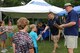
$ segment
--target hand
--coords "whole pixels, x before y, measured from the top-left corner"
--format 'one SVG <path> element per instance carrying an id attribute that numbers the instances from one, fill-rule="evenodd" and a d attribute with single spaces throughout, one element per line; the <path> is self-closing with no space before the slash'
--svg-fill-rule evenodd
<path id="1" fill-rule="evenodd" d="M 61 29 L 63 29 L 65 25 L 63 24 L 58 27 Z"/>
<path id="2" fill-rule="evenodd" d="M 41 32 L 43 33 L 42 34 L 46 32 L 45 30 Z"/>
<path id="3" fill-rule="evenodd" d="M 65 24 L 63 24 L 61 25 L 59 26 L 64 28 Z"/>
<path id="4" fill-rule="evenodd" d="M 42 34 L 39 34 L 39 37 L 42 37 Z"/>

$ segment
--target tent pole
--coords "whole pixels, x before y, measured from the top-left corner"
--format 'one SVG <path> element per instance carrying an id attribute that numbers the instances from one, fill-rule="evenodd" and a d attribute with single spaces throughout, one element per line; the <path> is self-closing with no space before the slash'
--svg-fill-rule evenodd
<path id="1" fill-rule="evenodd" d="M 32 18 L 33 22 L 34 25 L 34 18 Z"/>
<path id="2" fill-rule="evenodd" d="M 0 20 L 2 20 L 2 12 L 0 10 Z"/>

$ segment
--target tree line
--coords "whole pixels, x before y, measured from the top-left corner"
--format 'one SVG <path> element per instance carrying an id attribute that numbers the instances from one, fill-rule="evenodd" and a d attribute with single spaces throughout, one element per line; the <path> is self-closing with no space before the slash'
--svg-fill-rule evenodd
<path id="1" fill-rule="evenodd" d="M 0 0 L 0 7 L 3 7 L 1 6 L 6 7 L 19 6 L 27 4 L 29 1 L 32 1 L 30 0 Z M 58 6 L 59 7 L 63 7 L 65 3 L 69 2 L 73 4 L 73 6 L 75 6 L 80 5 L 80 0 L 44 0 L 47 2 L 52 5 Z"/>

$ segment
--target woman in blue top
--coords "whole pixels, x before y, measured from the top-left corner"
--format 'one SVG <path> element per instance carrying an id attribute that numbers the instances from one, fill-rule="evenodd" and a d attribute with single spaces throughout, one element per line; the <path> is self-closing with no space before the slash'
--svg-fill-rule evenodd
<path id="1" fill-rule="evenodd" d="M 33 25 L 30 25 L 31 31 L 29 35 L 31 36 L 34 46 L 34 53 L 38 53 L 38 49 L 37 40 L 38 40 L 42 37 L 41 36 L 40 34 L 38 38 L 36 31 L 37 31 L 36 25 L 35 24 L 31 24 Z"/>

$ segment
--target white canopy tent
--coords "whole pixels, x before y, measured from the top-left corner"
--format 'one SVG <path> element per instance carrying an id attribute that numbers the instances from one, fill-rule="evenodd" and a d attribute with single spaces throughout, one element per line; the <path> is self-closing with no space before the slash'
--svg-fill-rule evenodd
<path id="1" fill-rule="evenodd" d="M 13 7 L 2 7 L 1 6 L 0 11 L 10 16 L 17 17 L 25 16 L 29 18 L 34 18 L 32 17 L 37 18 L 46 18 L 47 17 L 47 13 L 50 12 L 54 12 L 52 13 L 56 14 L 60 12 L 64 10 L 63 9 L 55 6 L 52 6 L 43 0 L 31 0 L 29 3 L 23 6 Z"/>
<path id="2" fill-rule="evenodd" d="M 27 4 L 23 6 L 13 7 L 4 7 L 0 8 L 1 11 L 4 12 L 11 12 L 24 13 L 44 13 L 49 12 L 49 10 L 47 6 L 44 6 L 32 4 L 34 1 L 32 1 Z M 41 2 L 41 1 L 40 0 L 40 2 Z"/>

